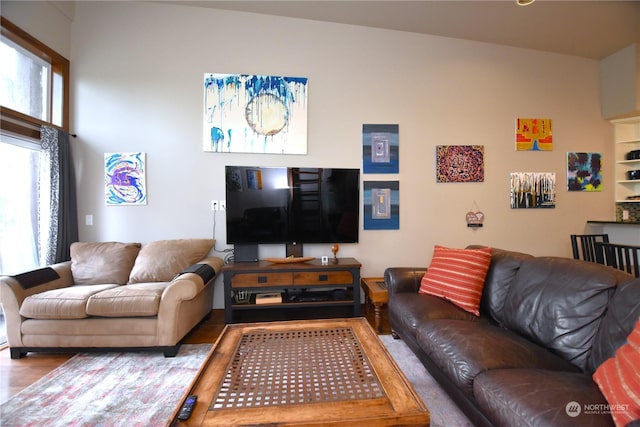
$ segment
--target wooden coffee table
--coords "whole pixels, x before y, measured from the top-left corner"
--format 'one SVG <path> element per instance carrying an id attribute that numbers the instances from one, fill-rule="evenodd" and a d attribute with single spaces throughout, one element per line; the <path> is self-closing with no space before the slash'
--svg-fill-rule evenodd
<path id="1" fill-rule="evenodd" d="M 203 365 L 189 392 L 199 397 L 189 421 L 177 422 L 177 426 L 253 426 L 257 425 L 300 426 L 354 426 L 429 425 L 429 414 L 427 408 L 381 342 L 375 332 L 364 318 L 254 323 L 227 325 Z"/>

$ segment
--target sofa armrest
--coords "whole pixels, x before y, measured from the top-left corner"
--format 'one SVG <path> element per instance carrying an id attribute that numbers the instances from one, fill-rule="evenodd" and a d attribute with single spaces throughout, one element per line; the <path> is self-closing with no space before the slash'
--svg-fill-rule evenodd
<path id="1" fill-rule="evenodd" d="M 28 296 L 55 289 L 58 289 L 72 286 L 74 283 L 71 271 L 71 261 L 56 264 L 49 266 L 55 271 L 59 277 L 55 279 L 25 286 L 13 277 L 9 276 L 0 276 L 0 302 L 4 311 L 8 340 L 11 346 L 19 346 L 21 342 L 21 327 L 22 317 L 19 313 L 21 305 Z"/>
<path id="2" fill-rule="evenodd" d="M 160 311 L 165 304 L 177 303 L 180 301 L 192 299 L 217 277 L 223 265 L 223 260 L 217 257 L 208 257 L 191 266 L 176 276 L 166 288 L 162 294 Z M 210 266 L 213 270 L 213 277 L 205 271 L 204 275 L 201 271 L 204 270 L 197 267 L 200 265 Z"/>
<path id="3" fill-rule="evenodd" d="M 427 269 L 423 267 L 390 267 L 385 270 L 384 275 L 384 280 L 388 290 L 389 296 L 400 293 L 417 293 L 420 286 L 421 280 Z"/>

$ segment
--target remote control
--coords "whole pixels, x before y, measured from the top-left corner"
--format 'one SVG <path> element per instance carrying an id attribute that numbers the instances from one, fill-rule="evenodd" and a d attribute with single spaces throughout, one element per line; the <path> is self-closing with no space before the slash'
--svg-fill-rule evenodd
<path id="1" fill-rule="evenodd" d="M 177 418 L 179 420 L 187 420 L 190 416 L 197 401 L 197 397 L 196 395 L 192 395 L 187 397 L 187 398 L 182 406 Z"/>

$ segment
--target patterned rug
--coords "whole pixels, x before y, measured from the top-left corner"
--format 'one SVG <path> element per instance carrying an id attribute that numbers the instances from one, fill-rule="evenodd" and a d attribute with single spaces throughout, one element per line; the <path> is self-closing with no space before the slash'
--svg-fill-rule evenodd
<path id="1" fill-rule="evenodd" d="M 23 427 L 81 427 L 97 426 L 104 427 L 137 426 L 146 427 L 167 425 L 174 409 L 181 403 L 180 399 L 191 383 L 210 348 L 210 344 L 188 345 L 184 344 L 175 358 L 165 358 L 162 353 L 147 352 L 99 353 L 78 354 L 0 406 L 0 426 Z"/>
<path id="2" fill-rule="evenodd" d="M 169 424 L 171 414 L 194 377 L 211 346 L 207 344 L 192 345 L 184 344 L 175 358 L 166 358 L 160 353 L 143 352 L 139 353 L 98 353 L 78 354 L 35 383 L 14 396 L 0 406 L 0 427 L 106 427 L 135 426 L 146 427 L 165 426 Z M 389 335 L 382 335 L 382 341 L 405 374 L 430 411 L 432 427 L 474 427 L 430 375 L 409 348 L 400 340 L 395 340 Z"/>
<path id="3" fill-rule="evenodd" d="M 402 340 L 394 340 L 391 335 L 381 335 L 380 337 L 385 346 L 430 411 L 430 423 L 431 427 L 473 427 L 473 425 L 447 395 L 447 394 L 431 376 L 416 356 Z"/>

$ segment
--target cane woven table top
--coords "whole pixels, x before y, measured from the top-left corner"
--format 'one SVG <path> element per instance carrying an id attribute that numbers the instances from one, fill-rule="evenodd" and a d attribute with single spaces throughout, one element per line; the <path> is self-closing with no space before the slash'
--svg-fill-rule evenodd
<path id="1" fill-rule="evenodd" d="M 190 393 L 198 395 L 198 401 L 190 419 L 179 425 L 261 425 L 266 424 L 289 425 L 365 425 L 369 427 L 392 425 L 429 425 L 428 411 L 367 322 L 363 318 L 351 319 L 313 320 L 227 325 L 208 357 Z"/>

